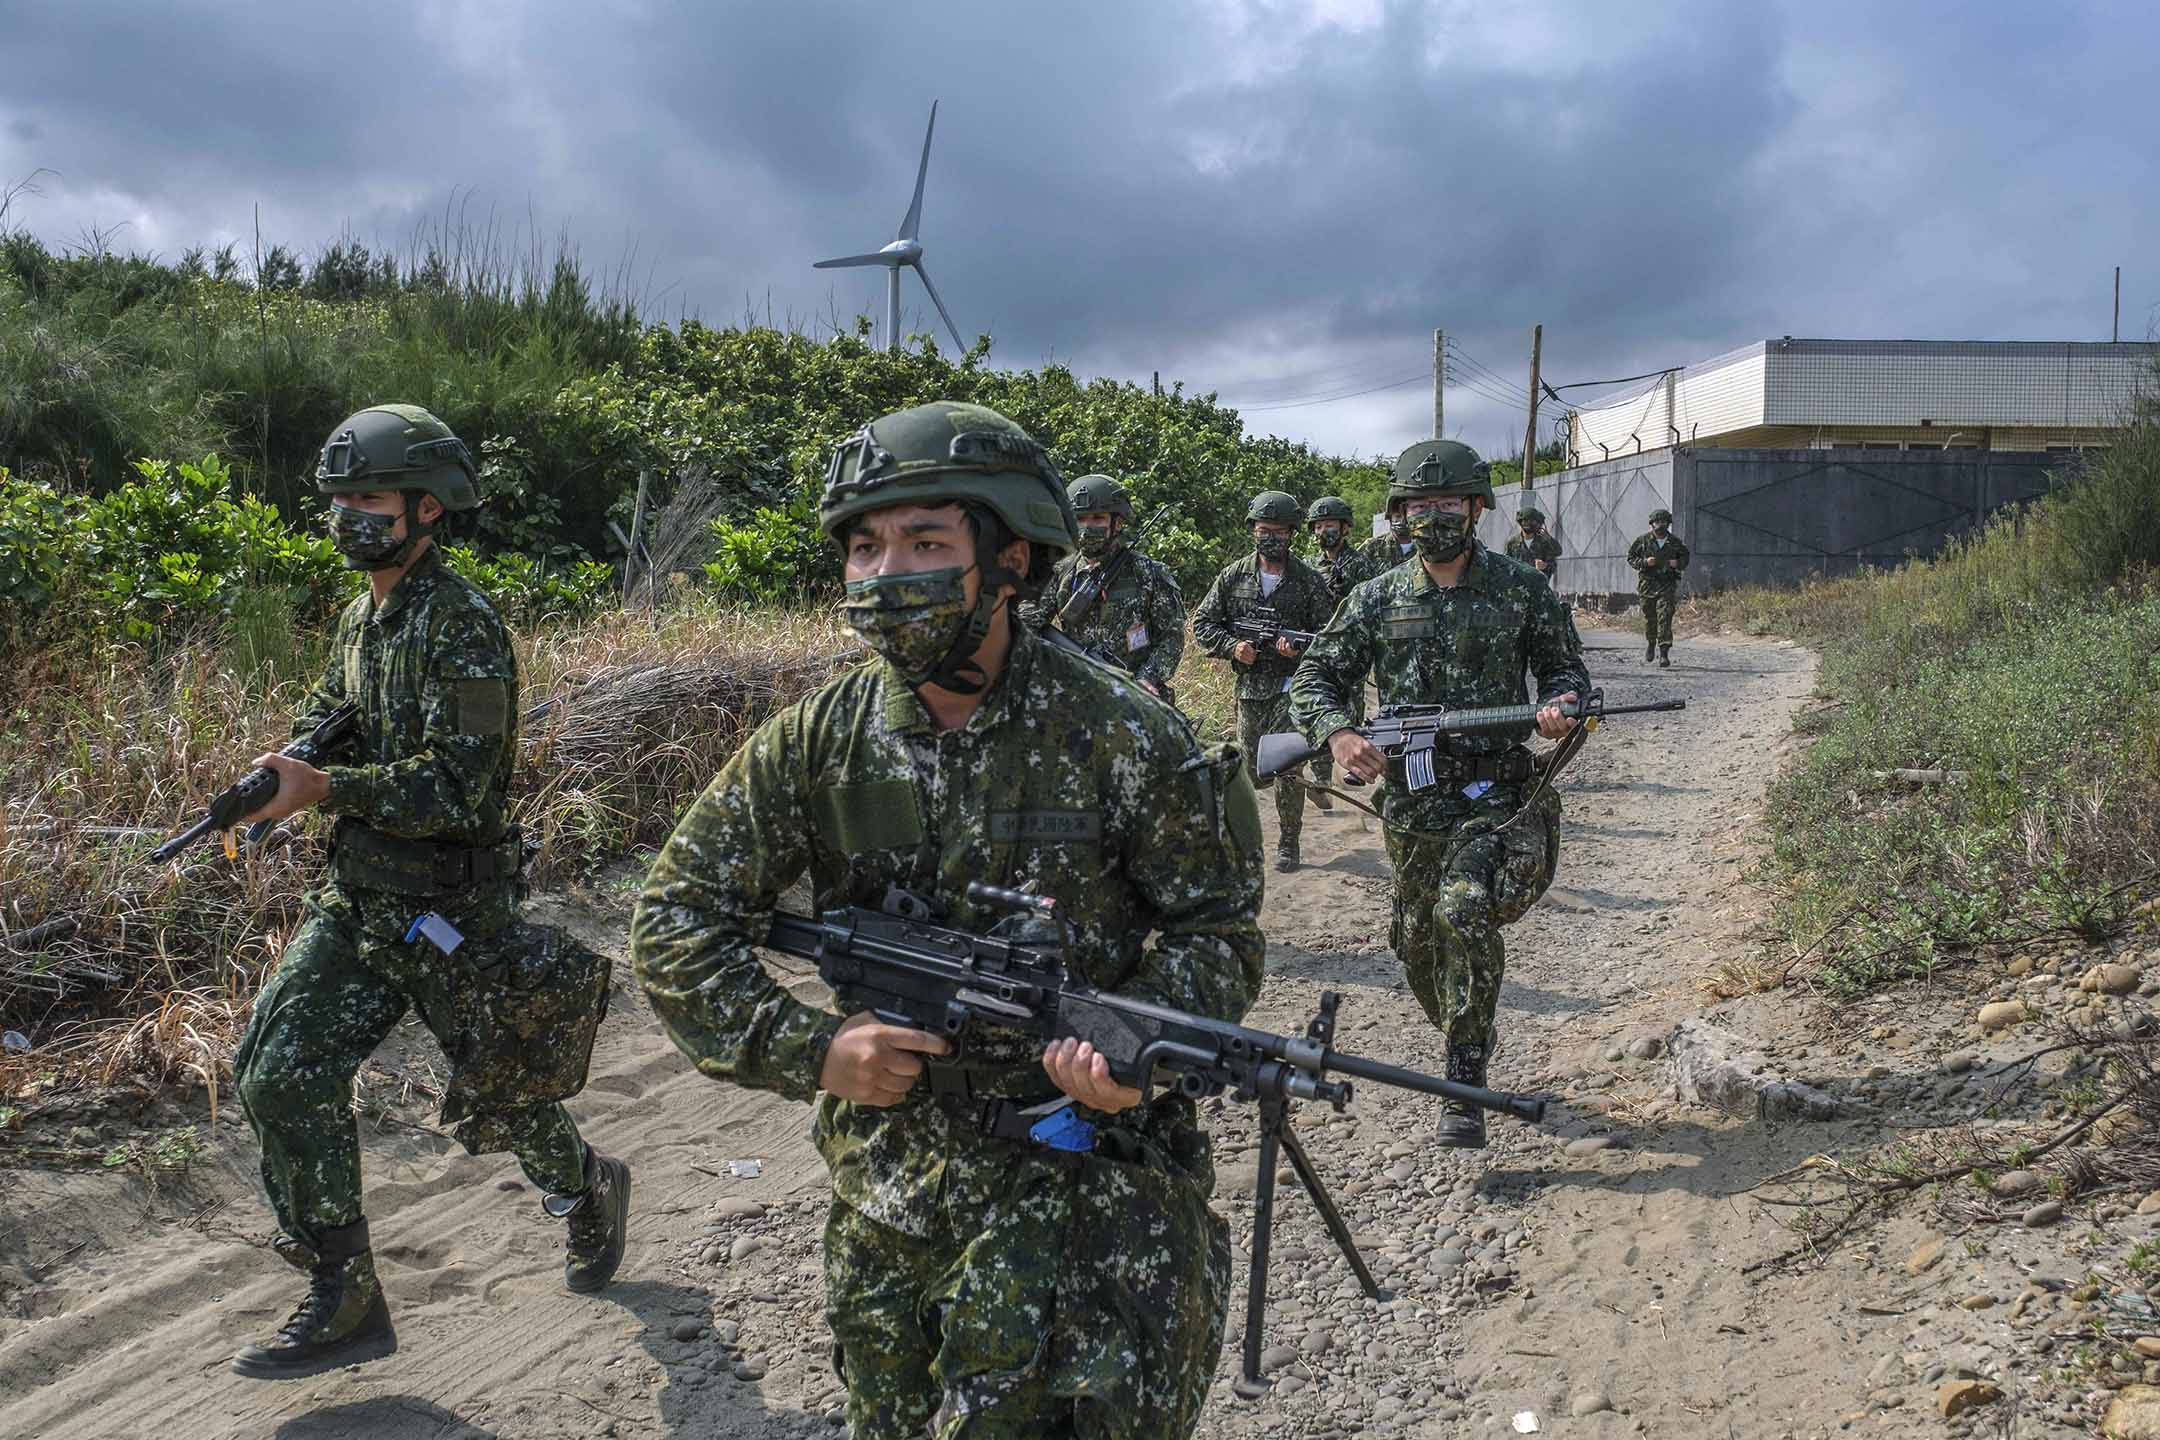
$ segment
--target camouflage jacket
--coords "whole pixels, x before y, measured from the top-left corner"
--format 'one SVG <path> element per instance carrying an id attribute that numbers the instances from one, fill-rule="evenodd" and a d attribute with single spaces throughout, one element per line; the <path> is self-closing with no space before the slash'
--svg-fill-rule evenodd
<path id="1" fill-rule="evenodd" d="M 1110 587 L 1069 637 L 1103 660 L 1161 688 L 1171 684 L 1185 648 L 1186 606 L 1174 576 L 1163 563 L 1136 551 L 1127 555 Z M 1041 598 L 1022 613 L 1038 631 L 1046 630 L 1076 589 L 1098 567 L 1070 554 L 1059 562 Z"/>
<path id="2" fill-rule="evenodd" d="M 358 702 L 360 726 L 340 750 L 325 759 L 330 791 L 318 809 L 364 825 L 389 841 L 424 840 L 462 847 L 515 848 L 508 832 L 509 789 L 517 750 L 519 671 L 511 636 L 485 593 L 447 568 L 432 545 L 378 607 L 368 592 L 348 604 L 337 623 L 325 672 L 295 713 L 292 733 L 302 735 L 345 700 Z M 504 877 L 476 887 L 485 893 L 459 914 L 459 924 L 507 921 L 515 875 L 514 856 Z M 339 846 L 357 850 L 355 842 L 340 838 Z"/>
<path id="3" fill-rule="evenodd" d="M 1539 573 L 1476 544 L 1459 585 L 1439 588 L 1422 564 L 1405 564 L 1354 591 L 1298 666 L 1291 689 L 1291 713 L 1300 731 L 1317 744 L 1353 722 L 1350 702 L 1371 674 L 1383 709 L 1416 704 L 1479 707 L 1527 703 L 1526 671 L 1537 678 L 1536 700 L 1551 699 L 1590 685 L 1572 615 Z M 1520 801 L 1518 785 L 1495 785 L 1475 799 L 1447 787 L 1412 798 L 1390 781 L 1382 791 L 1383 812 L 1391 823 L 1430 827 L 1483 806 L 1511 808 Z M 1517 746 L 1532 733 L 1527 725 L 1521 734 L 1464 737 L 1450 743 L 1457 754 L 1497 753 Z"/>
<path id="4" fill-rule="evenodd" d="M 1285 559 L 1283 576 L 1271 595 L 1263 597 L 1257 555 L 1249 553 L 1223 569 L 1200 605 L 1192 614 L 1195 642 L 1210 656 L 1229 660 L 1237 672 L 1236 693 L 1240 700 L 1268 699 L 1281 693 L 1298 662 L 1262 646 L 1253 665 L 1246 665 L 1233 658 L 1240 639 L 1227 627 L 1263 606 L 1273 607 L 1281 624 L 1289 629 L 1319 631 L 1335 608 L 1325 578 L 1293 554 Z"/>
<path id="5" fill-rule="evenodd" d="M 965 726 L 941 732 L 920 700 L 882 659 L 854 670 L 763 723 L 687 812 L 654 864 L 633 914 L 631 945 L 635 970 L 665 1029 L 704 1074 L 796 1098 L 813 1097 L 839 1017 L 794 999 L 752 954 L 784 890 L 807 871 L 814 907 L 878 906 L 890 886 L 942 903 L 950 925 L 982 930 L 999 918 L 964 899 L 968 881 L 1036 889 L 1061 901 L 1073 925 L 1076 965 L 1095 986 L 1230 1020 L 1247 1008 L 1262 980 L 1260 829 L 1253 787 L 1224 749 L 1201 751 L 1175 712 L 1114 671 L 1053 647 L 1017 626 L 1008 664 Z M 920 1081 L 901 1105 L 884 1110 L 822 1097 L 817 1132 L 840 1200 L 914 1236 L 930 1232 L 940 1186 L 980 1172 L 1002 1146 L 941 1106 Z M 1015 1032 L 990 1029 L 970 1038 L 967 1062 L 991 1093 L 1040 1097 L 1051 1090 L 1036 1044 Z M 1191 1127 L 1189 1102 L 1163 1098 L 1134 1122 L 1141 1127 Z"/>
<path id="6" fill-rule="evenodd" d="M 1343 547 L 1331 558 L 1316 546 L 1311 552 L 1300 557 L 1325 580 L 1332 603 L 1339 603 L 1353 587 L 1377 573 L 1362 547 L 1353 547 L 1346 541 Z"/>
<path id="7" fill-rule="evenodd" d="M 1557 562 L 1564 553 L 1560 544 L 1548 531 L 1541 530 L 1534 538 L 1527 538 L 1519 532 L 1507 541 L 1504 551 L 1507 557 L 1536 569 L 1534 562 L 1539 560 L 1546 561 L 1546 568 L 1540 572 L 1553 584 L 1557 584 Z"/>
<path id="8" fill-rule="evenodd" d="M 1631 543 L 1626 562 L 1638 572 L 1638 592 L 1645 592 L 1656 589 L 1677 590 L 1680 575 L 1689 563 L 1690 552 L 1677 536 L 1669 532 L 1661 549 L 1654 535 L 1646 532 Z M 1646 568 L 1646 562 L 1655 557 L 1665 562 L 1653 568 Z"/>

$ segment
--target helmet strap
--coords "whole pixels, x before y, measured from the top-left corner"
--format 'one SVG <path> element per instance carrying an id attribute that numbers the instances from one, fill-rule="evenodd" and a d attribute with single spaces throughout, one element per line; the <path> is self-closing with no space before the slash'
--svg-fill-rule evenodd
<path id="1" fill-rule="evenodd" d="M 420 540 L 433 536 L 440 522 L 432 524 L 422 522 L 419 513 L 420 502 L 426 492 L 415 490 L 404 490 L 404 514 L 407 534 L 391 561 L 384 568 L 407 565 L 411 561 Z"/>
<path id="2" fill-rule="evenodd" d="M 988 687 L 989 679 L 974 657 L 986 639 L 1005 598 L 1000 591 L 1011 584 L 1017 594 L 1025 579 L 999 564 L 993 549 L 995 537 L 981 533 L 983 529 L 997 530 L 996 526 L 977 526 L 974 567 L 981 578 L 977 602 L 944 655 L 916 683 L 931 684 L 955 694 L 976 695 Z"/>

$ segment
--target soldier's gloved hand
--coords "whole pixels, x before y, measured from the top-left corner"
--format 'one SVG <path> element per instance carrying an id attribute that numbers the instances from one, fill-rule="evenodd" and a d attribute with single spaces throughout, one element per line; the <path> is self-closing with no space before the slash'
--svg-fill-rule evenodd
<path id="1" fill-rule="evenodd" d="M 1087 1042 L 1067 1038 L 1047 1046 L 1043 1056 L 1043 1065 L 1054 1084 L 1071 1099 L 1107 1114 L 1116 1114 L 1139 1104 L 1142 1098 L 1139 1089 L 1120 1084 L 1111 1078 L 1108 1061 Z"/>
<path id="2" fill-rule="evenodd" d="M 1385 756 L 1366 738 L 1347 726 L 1329 737 L 1328 749 L 1346 776 L 1359 783 L 1368 783 L 1379 778 L 1385 771 Z"/>
<path id="3" fill-rule="evenodd" d="M 1258 653 L 1253 643 L 1249 641 L 1239 641 L 1232 653 L 1234 658 L 1240 663 L 1250 665 L 1256 662 Z"/>
<path id="4" fill-rule="evenodd" d="M 258 756 L 252 765 L 272 769 L 280 779 L 278 789 L 268 803 L 240 818 L 239 824 L 280 820 L 319 803 L 328 797 L 330 787 L 328 773 L 302 760 L 274 752 Z"/>
<path id="5" fill-rule="evenodd" d="M 1274 643 L 1274 648 L 1279 655 L 1287 658 L 1296 659 L 1302 654 L 1302 647 L 1296 646 L 1283 637 L 1277 637 Z"/>
<path id="6" fill-rule="evenodd" d="M 1551 703 L 1541 707 L 1537 713 L 1536 723 L 1539 734 L 1546 739 L 1557 740 L 1563 738 L 1581 722 L 1575 717 L 1563 715 L 1559 707 L 1577 700 L 1576 692 L 1568 692 Z"/>
<path id="7" fill-rule="evenodd" d="M 948 1055 L 951 1047 L 945 1039 L 925 1031 L 884 1023 L 866 1010 L 846 1018 L 828 1048 L 819 1079 L 820 1089 L 854 1103 L 879 1107 L 899 1104 L 924 1070 L 924 1055 Z"/>

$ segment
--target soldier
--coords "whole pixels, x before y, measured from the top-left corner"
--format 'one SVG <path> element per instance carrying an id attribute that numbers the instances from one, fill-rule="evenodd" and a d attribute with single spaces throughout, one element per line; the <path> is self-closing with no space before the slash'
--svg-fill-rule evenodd
<path id="1" fill-rule="evenodd" d="M 1401 505 L 1391 500 L 1383 509 L 1389 526 L 1387 531 L 1370 539 L 1358 549 L 1357 556 L 1360 563 L 1358 577 L 1360 581 L 1376 577 L 1398 566 L 1410 557 L 1414 549 Z M 1402 453 L 1406 455 L 1432 442 L 1420 442 Z"/>
<path id="2" fill-rule="evenodd" d="M 258 996 L 233 1062 L 240 1102 L 261 1146 L 264 1184 L 282 1230 L 272 1248 L 311 1277 L 309 1294 L 270 1342 L 241 1349 L 232 1368 L 254 1378 L 298 1377 L 394 1352 L 397 1340 L 371 1258 L 351 1097 L 354 1074 L 409 1009 L 417 1009 L 451 1064 L 442 1117 L 471 1154 L 513 1150 L 551 1218 L 567 1221 L 566 1285 L 583 1293 L 605 1287 L 622 1259 L 630 1180 L 626 1165 L 592 1151 L 559 1101 L 579 1091 L 607 993 L 606 961 L 562 934 L 519 921 L 521 834 L 506 821 L 518 726 L 518 669 L 510 636 L 486 595 L 445 567 L 433 539 L 445 512 L 479 504 L 471 454 L 441 421 L 420 407 L 390 404 L 357 412 L 331 434 L 315 476 L 330 501 L 330 535 L 350 567 L 366 571 L 370 587 L 339 618 L 327 669 L 294 718 L 301 735 L 345 701 L 356 702 L 363 717 L 355 739 L 321 768 L 276 753 L 257 757 L 280 776 L 274 799 L 247 819 L 275 821 L 311 806 L 337 816 L 327 877 L 305 898 L 306 918 Z"/>
<path id="3" fill-rule="evenodd" d="M 1685 544 L 1669 533 L 1672 520 L 1671 511 L 1661 508 L 1649 514 L 1650 532 L 1636 538 L 1630 545 L 1627 558 L 1630 566 L 1638 572 L 1638 590 L 1644 610 L 1646 645 L 1644 662 L 1669 667 L 1673 619 L 1680 576 L 1691 558 Z"/>
<path id="4" fill-rule="evenodd" d="M 1314 567 L 1325 577 L 1331 599 L 1338 604 L 1354 585 L 1369 577 L 1364 571 L 1361 553 L 1347 543 L 1353 514 L 1347 501 L 1337 496 L 1323 496 L 1312 503 L 1307 512 L 1307 523 L 1316 545 L 1317 555 Z"/>
<path id="5" fill-rule="evenodd" d="M 1452 441 L 1426 441 L 1405 451 L 1392 481 L 1390 503 L 1403 503 L 1419 557 L 1356 589 L 1308 652 L 1292 683 L 1292 711 L 1300 731 L 1329 747 L 1347 775 L 1360 783 L 1386 776 L 1380 804 L 1396 888 L 1391 939 L 1412 991 L 1447 1041 L 1447 1078 L 1483 1085 L 1492 1049 L 1505 954 L 1499 928 L 1521 917 L 1549 885 L 1557 862 L 1559 808 L 1548 787 L 1526 806 L 1533 759 L 1521 744 L 1498 737 L 1459 737 L 1449 744 L 1438 783 L 1411 794 L 1404 774 L 1353 728 L 1350 701 L 1372 672 L 1384 707 L 1434 703 L 1452 708 L 1525 704 L 1525 670 L 1538 680 L 1538 733 L 1558 739 L 1576 724 L 1554 708 L 1589 688 L 1580 643 L 1569 612 L 1534 570 L 1486 550 L 1474 538 L 1478 511 L 1493 504 L 1488 468 L 1470 448 Z M 1440 1143 L 1468 1149 L 1484 1145 L 1482 1112 L 1451 1104 L 1441 1126 Z"/>
<path id="6" fill-rule="evenodd" d="M 1118 561 L 1109 586 L 1070 638 L 1101 659 L 1130 673 L 1159 698 L 1172 699 L 1172 682 L 1185 646 L 1186 609 L 1178 583 L 1166 565 L 1134 550 Z M 1112 477 L 1093 473 L 1075 480 L 1067 490 L 1078 520 L 1078 553 L 1059 560 L 1039 604 L 1022 606 L 1022 615 L 1043 631 L 1086 578 L 1102 570 L 1126 549 L 1122 537 L 1134 510 L 1126 488 Z"/>
<path id="7" fill-rule="evenodd" d="M 1560 543 L 1546 531 L 1544 514 L 1534 506 L 1526 504 L 1517 513 L 1520 535 L 1510 539 L 1505 546 L 1507 557 L 1532 566 L 1557 590 L 1557 562 L 1563 553 Z"/>
<path id="8" fill-rule="evenodd" d="M 1258 736 L 1290 728 L 1287 691 L 1302 647 L 1279 637 L 1265 647 L 1233 633 L 1235 622 L 1255 619 L 1255 611 L 1270 606 L 1282 628 L 1317 632 L 1333 609 L 1324 577 L 1290 553 L 1292 534 L 1300 516 L 1296 500 L 1285 492 L 1269 491 L 1254 497 L 1247 512 L 1255 550 L 1222 570 L 1193 616 L 1194 638 L 1207 655 L 1232 661 L 1235 670 L 1240 744 L 1247 756 L 1254 754 Z M 1279 825 L 1276 869 L 1285 873 L 1298 868 L 1305 785 L 1285 774 L 1277 787 L 1276 803 Z M 1261 789 L 1276 782 L 1263 779 Z"/>
<path id="9" fill-rule="evenodd" d="M 962 1062 L 944 1063 L 946 1040 L 858 1013 L 844 1019 L 794 1000 L 752 953 L 785 889 L 807 872 L 815 908 L 880 904 L 899 895 L 969 929 L 994 921 L 965 895 L 974 879 L 1057 897 L 1070 922 L 1078 980 L 1210 1016 L 1240 1017 L 1261 984 L 1261 846 L 1256 797 L 1228 748 L 1202 749 L 1176 714 L 1118 672 L 1047 644 L 1008 615 L 1076 541 L 1065 487 L 1046 454 L 1014 423 L 985 407 L 939 402 L 881 417 L 837 447 L 820 504 L 820 525 L 843 551 L 846 617 L 877 657 L 763 723 L 685 815 L 649 874 L 633 918 L 632 949 L 638 976 L 670 1036 L 707 1076 L 818 1103 L 813 1135 L 829 1166 L 834 1194 L 825 1233 L 826 1302 L 854 1440 L 908 1437 L 1185 1436 L 1194 1428 L 1221 1346 L 1229 1267 L 1228 1228 L 1206 1205 L 1214 1178 L 1208 1140 L 1190 1101 L 1166 1096 L 1142 1107 L 1086 1043 L 1039 1047 L 1014 1031 L 972 1033 Z M 1070 1099 L 1098 1127 L 1093 1154 L 1046 1148 L 1029 1138 L 1030 1117 Z"/>

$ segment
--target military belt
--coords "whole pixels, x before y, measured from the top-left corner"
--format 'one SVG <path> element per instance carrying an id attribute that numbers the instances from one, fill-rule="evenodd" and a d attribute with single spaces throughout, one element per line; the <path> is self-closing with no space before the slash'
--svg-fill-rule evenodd
<path id="1" fill-rule="evenodd" d="M 1408 754 L 1388 757 L 1387 778 L 1402 789 L 1422 790 L 1435 784 L 1466 785 L 1482 781 L 1496 783 L 1517 783 L 1530 779 L 1535 772 L 1535 758 L 1526 751 L 1517 749 L 1494 755 L 1449 755 L 1442 753 Z M 1425 764 L 1430 764 L 1430 779 L 1420 772 Z"/>
<path id="2" fill-rule="evenodd" d="M 522 835 L 515 826 L 493 845 L 468 846 L 390 835 L 349 817 L 339 822 L 332 837 L 331 871 L 339 881 L 353 886 L 416 896 L 439 896 L 514 878 L 522 862 Z"/>

